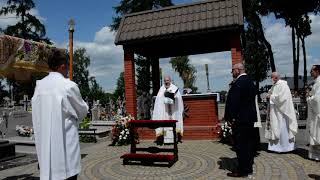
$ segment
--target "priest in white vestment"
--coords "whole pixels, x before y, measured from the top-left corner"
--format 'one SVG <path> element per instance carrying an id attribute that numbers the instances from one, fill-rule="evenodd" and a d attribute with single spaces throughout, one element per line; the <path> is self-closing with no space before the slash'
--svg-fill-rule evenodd
<path id="1" fill-rule="evenodd" d="M 313 66 L 310 73 L 314 80 L 315 81 L 311 91 L 308 96 L 307 100 L 308 104 L 308 128 L 310 136 L 309 158 L 312 159 L 319 161 L 320 159 L 320 65 L 313 65 Z"/>
<path id="2" fill-rule="evenodd" d="M 177 120 L 176 127 L 177 134 L 178 139 L 181 143 L 181 138 L 183 135 L 183 112 L 184 110 L 183 101 L 180 93 L 178 87 L 171 83 L 171 77 L 169 76 L 165 76 L 164 79 L 164 85 L 161 86 L 157 95 L 154 106 L 152 117 L 153 120 Z M 162 144 L 161 140 L 163 136 L 165 145 L 167 143 L 169 144 L 174 142 L 173 139 L 173 133 L 172 128 L 157 128 L 156 130 L 157 142 L 158 144 Z"/>
<path id="3" fill-rule="evenodd" d="M 294 150 L 294 139 L 298 128 L 296 116 L 291 94 L 289 87 L 286 81 L 280 79 L 279 73 L 273 71 L 272 76 L 273 85 L 269 91 L 270 107 L 270 116 L 271 135 L 269 141 L 268 150 L 276 152 L 289 152 Z"/>
<path id="4" fill-rule="evenodd" d="M 82 98 L 77 84 L 66 78 L 68 67 L 68 62 L 67 57 L 64 52 L 56 51 L 53 56 L 48 62 L 50 68 L 53 72 L 41 80 L 37 81 L 35 91 L 32 100 L 32 116 L 38 160 L 40 168 L 40 180 L 53 180 L 76 179 L 81 170 L 81 158 L 79 142 L 78 127 L 78 123 L 87 115 L 88 107 Z"/>

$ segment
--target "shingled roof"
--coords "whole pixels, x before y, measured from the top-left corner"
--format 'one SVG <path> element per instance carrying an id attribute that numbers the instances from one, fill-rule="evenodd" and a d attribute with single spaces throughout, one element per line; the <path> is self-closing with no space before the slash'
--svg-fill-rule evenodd
<path id="1" fill-rule="evenodd" d="M 241 0 L 208 0 L 195 3 L 183 5 L 173 6 L 156 10 L 145 11 L 126 15 L 122 18 L 116 37 L 115 42 L 116 45 L 123 45 L 152 40 L 157 39 L 165 39 L 179 36 L 183 34 L 197 33 L 205 31 L 224 29 L 227 28 L 238 28 L 243 26 L 243 17 Z"/>

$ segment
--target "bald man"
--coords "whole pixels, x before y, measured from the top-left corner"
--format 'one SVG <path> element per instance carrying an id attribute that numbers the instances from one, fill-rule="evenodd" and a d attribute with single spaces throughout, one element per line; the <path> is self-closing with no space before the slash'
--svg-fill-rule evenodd
<path id="1" fill-rule="evenodd" d="M 228 94 L 226 105 L 226 110 L 227 116 L 233 124 L 233 137 L 235 142 L 235 146 L 237 157 L 239 164 L 237 171 L 232 172 L 227 174 L 228 176 L 233 177 L 246 177 L 254 172 L 252 168 L 254 161 L 255 149 L 256 141 L 255 137 L 256 135 L 254 125 L 257 120 L 257 115 L 255 99 L 256 94 L 255 91 L 255 87 L 253 82 L 248 76 L 245 72 L 244 64 L 240 63 L 232 66 L 232 75 L 234 79 Z"/>
<path id="2" fill-rule="evenodd" d="M 294 139 L 298 128 L 296 116 L 291 94 L 290 89 L 286 81 L 280 79 L 280 74 L 277 72 L 273 72 L 271 77 L 272 79 L 273 85 L 269 91 L 268 97 L 270 105 L 270 118 L 271 136 L 265 138 L 269 138 L 268 150 L 281 153 L 282 152 L 288 152 L 294 150 Z"/>

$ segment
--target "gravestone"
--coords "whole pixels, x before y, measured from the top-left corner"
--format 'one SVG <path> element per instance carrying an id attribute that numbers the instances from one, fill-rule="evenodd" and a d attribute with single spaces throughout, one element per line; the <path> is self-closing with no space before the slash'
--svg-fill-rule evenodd
<path id="1" fill-rule="evenodd" d="M 18 136 L 17 135 L 16 128 L 17 125 L 24 126 L 32 127 L 33 126 L 32 121 L 32 115 L 31 113 L 24 110 L 23 107 L 15 107 L 15 110 L 11 112 L 11 113 L 8 119 L 8 128 L 6 136 L 9 138 L 10 137 Z"/>
<path id="2" fill-rule="evenodd" d="M 30 106 L 30 100 L 28 100 L 28 95 L 24 95 L 23 100 L 18 101 L 21 103 L 19 104 L 23 104 L 23 109 L 26 111 L 28 111 L 28 107 Z"/>
<path id="3" fill-rule="evenodd" d="M 102 111 L 100 102 L 99 101 L 98 99 L 95 103 L 95 100 L 93 104 L 94 104 L 92 110 L 91 108 L 92 116 L 92 121 L 99 120 L 100 120 L 100 115 Z"/>
<path id="4" fill-rule="evenodd" d="M 146 120 L 151 118 L 151 108 L 152 100 L 149 94 L 145 92 L 143 92 L 142 95 L 140 95 L 137 99 L 138 118 L 138 119 L 142 119 Z"/>

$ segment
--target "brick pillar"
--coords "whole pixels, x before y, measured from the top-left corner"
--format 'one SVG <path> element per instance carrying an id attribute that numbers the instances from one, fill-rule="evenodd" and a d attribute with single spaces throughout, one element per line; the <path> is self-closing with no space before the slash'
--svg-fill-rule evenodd
<path id="1" fill-rule="evenodd" d="M 160 88 L 160 71 L 159 62 L 159 58 L 153 58 L 151 59 L 152 71 L 152 83 L 153 91 L 152 95 L 155 96 L 156 96 Z"/>
<path id="2" fill-rule="evenodd" d="M 233 65 L 237 63 L 242 63 L 243 61 L 243 56 L 241 47 L 240 34 L 241 33 L 236 33 L 232 35 L 231 34 L 230 44 L 231 48 L 232 64 Z"/>
<path id="3" fill-rule="evenodd" d="M 130 49 L 128 49 L 124 48 L 124 74 L 125 88 L 126 108 L 127 113 L 132 115 L 136 120 L 137 116 L 137 111 L 136 94 L 135 75 L 135 69 L 134 56 L 134 52 Z"/>

